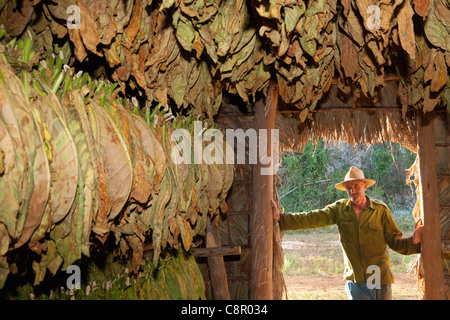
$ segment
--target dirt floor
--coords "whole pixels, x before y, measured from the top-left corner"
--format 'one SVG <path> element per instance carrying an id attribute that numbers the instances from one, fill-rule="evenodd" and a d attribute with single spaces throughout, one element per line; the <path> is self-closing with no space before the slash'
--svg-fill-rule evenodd
<path id="1" fill-rule="evenodd" d="M 287 299 L 292 300 L 346 300 L 347 296 L 345 292 L 342 272 L 333 272 L 326 268 L 323 268 L 324 265 L 336 265 L 338 266 L 342 264 L 342 254 L 337 234 L 313 234 L 286 234 L 283 238 L 282 245 L 286 259 L 296 262 L 304 262 L 304 265 L 291 266 L 290 272 L 285 272 L 284 276 L 287 289 Z M 419 299 L 419 292 L 417 289 L 417 276 L 406 272 L 394 272 L 395 281 L 392 285 L 393 297 L 394 300 L 415 300 Z"/>
<path id="2" fill-rule="evenodd" d="M 337 275 L 314 275 L 284 276 L 289 300 L 324 300 L 331 299 L 333 300 L 348 299 L 344 289 L 344 282 L 341 274 Z M 418 299 L 417 283 L 416 276 L 411 274 L 397 274 L 395 277 L 395 282 L 392 286 L 394 300 L 414 300 Z"/>

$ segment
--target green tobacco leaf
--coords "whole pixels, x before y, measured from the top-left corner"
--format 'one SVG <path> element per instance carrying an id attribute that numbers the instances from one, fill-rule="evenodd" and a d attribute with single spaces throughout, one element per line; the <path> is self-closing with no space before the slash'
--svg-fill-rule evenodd
<path id="1" fill-rule="evenodd" d="M 196 32 L 190 20 L 180 19 L 177 26 L 176 31 L 176 37 L 181 46 L 186 50 L 190 52 L 192 49 L 192 42 L 194 41 L 196 34 Z"/>
<path id="2" fill-rule="evenodd" d="M 445 25 L 437 18 L 433 8 L 433 6 L 431 6 L 426 20 L 424 25 L 424 29 L 427 39 L 435 46 L 441 48 L 446 51 L 450 51 L 450 35 Z"/>
<path id="3" fill-rule="evenodd" d="M 305 6 L 303 2 L 301 2 L 301 5 L 294 5 L 291 7 L 286 6 L 284 9 L 285 14 L 284 19 L 285 24 L 287 33 L 288 33 L 292 32 L 295 28 L 299 19 L 303 14 L 305 11 Z"/>
<path id="4" fill-rule="evenodd" d="M 69 120 L 67 124 L 69 132 L 70 132 L 73 138 L 77 153 L 77 160 L 79 165 L 78 176 L 77 202 L 77 210 L 81 211 L 83 215 L 83 225 L 81 245 L 83 254 L 89 257 L 89 238 L 92 226 L 92 222 L 98 209 L 98 204 L 97 191 L 98 185 L 96 179 L 97 174 L 94 169 L 93 160 L 89 151 L 87 141 L 79 120 L 78 114 L 74 108 L 70 108 L 67 112 Z"/>
<path id="5" fill-rule="evenodd" d="M 314 57 L 316 51 L 317 45 L 316 41 L 315 39 L 311 39 L 308 35 L 305 35 L 300 37 L 300 43 L 304 51 L 310 55 L 312 57 Z"/>
<path id="6" fill-rule="evenodd" d="M 311 2 L 310 3 L 309 1 L 307 10 L 306 10 L 308 15 L 314 15 L 318 13 L 324 12 L 324 9 L 327 2 L 327 0 L 316 0 Z"/>
<path id="7" fill-rule="evenodd" d="M 53 107 L 43 99 L 39 99 L 34 105 L 39 110 L 42 123 L 44 127 L 44 133 L 49 135 L 49 142 L 52 146 L 52 158 L 50 164 L 51 171 L 59 173 L 52 179 L 51 191 L 52 222 L 56 223 L 63 219 L 67 214 L 71 207 L 75 197 L 77 187 L 78 173 L 78 162 L 76 149 L 72 138 L 63 120 Z"/>
<path id="8" fill-rule="evenodd" d="M 107 222 L 107 219 L 111 209 L 111 202 L 107 193 L 107 190 L 105 174 L 101 166 L 97 148 L 96 150 L 93 134 L 93 128 L 97 128 L 97 125 L 91 127 L 85 108 L 83 104 L 81 95 L 74 95 L 72 98 L 72 103 L 68 106 L 67 117 L 70 121 L 74 121 L 80 124 L 82 131 L 82 136 L 84 136 L 93 169 L 92 172 L 93 185 L 91 190 L 93 199 L 93 220 L 92 231 L 99 235 L 103 235 L 109 231 L 109 226 Z M 88 180 L 85 184 L 89 184 Z"/>

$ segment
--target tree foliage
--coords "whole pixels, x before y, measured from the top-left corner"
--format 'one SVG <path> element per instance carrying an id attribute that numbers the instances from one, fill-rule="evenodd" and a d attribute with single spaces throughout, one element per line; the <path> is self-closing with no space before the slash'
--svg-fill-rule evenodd
<path id="1" fill-rule="evenodd" d="M 317 145 L 307 144 L 301 152 L 293 152 L 285 153 L 282 157 L 283 162 L 280 171 L 281 184 L 279 190 L 281 200 L 286 212 L 293 212 L 306 211 L 321 208 L 341 198 L 347 198 L 346 192 L 338 191 L 334 185 L 342 181 L 349 167 L 353 166 L 352 159 L 346 158 L 342 150 L 327 147 L 321 139 Z M 398 144 L 384 144 L 380 143 L 371 146 L 363 152 L 357 151 L 358 147 L 353 148 L 353 156 L 356 151 L 359 156 L 360 167 L 367 178 L 374 179 L 377 183 L 365 191 L 369 197 L 381 200 L 388 204 L 391 210 L 402 209 L 411 210 L 415 202 L 414 194 L 405 181 L 406 170 L 413 164 L 416 155 L 405 149 Z M 330 165 L 331 156 L 340 157 L 340 163 Z"/>

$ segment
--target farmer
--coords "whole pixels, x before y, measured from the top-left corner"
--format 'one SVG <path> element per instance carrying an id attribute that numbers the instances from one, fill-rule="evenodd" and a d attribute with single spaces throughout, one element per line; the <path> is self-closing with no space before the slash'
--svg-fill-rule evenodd
<path id="1" fill-rule="evenodd" d="M 408 238 L 402 238 L 402 234 L 394 221 L 386 204 L 381 201 L 369 198 L 365 193 L 366 189 L 375 184 L 374 180 L 364 178 L 362 170 L 352 166 L 342 181 L 334 186 L 339 190 L 347 192 L 349 199 L 342 199 L 321 209 L 308 212 L 285 214 L 280 214 L 274 201 L 272 199 L 273 218 L 278 221 L 282 230 L 288 230 L 307 229 L 324 227 L 337 224 L 344 256 L 345 266 L 344 276 L 346 292 L 350 300 L 387 300 L 392 299 L 391 283 L 393 282 L 393 275 L 390 269 L 390 259 L 387 246 L 396 251 L 406 255 L 421 252 L 421 235 L 423 226 L 416 227 L 422 221 L 417 221 L 413 236 Z"/>

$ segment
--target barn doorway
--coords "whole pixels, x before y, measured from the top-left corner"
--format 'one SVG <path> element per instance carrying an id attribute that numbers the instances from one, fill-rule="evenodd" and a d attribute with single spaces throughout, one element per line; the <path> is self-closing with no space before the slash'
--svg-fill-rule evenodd
<path id="1" fill-rule="evenodd" d="M 417 110 L 401 108 L 396 94 L 397 86 L 396 81 L 389 82 L 380 94 L 381 99 L 375 104 L 368 104 L 366 100 L 355 104 L 352 100 L 344 101 L 332 92 L 338 90 L 332 85 L 328 96 L 305 116 L 301 111 L 288 108 L 279 102 L 278 106 L 275 127 L 280 131 L 280 146 L 282 150 L 296 150 L 310 142 L 316 145 L 319 140 L 346 142 L 350 145 L 364 144 L 365 148 L 379 144 L 389 150 L 392 145 L 399 144 L 408 151 L 412 158 L 417 151 L 418 123 L 420 117 Z M 224 257 L 230 287 L 235 292 L 234 299 L 245 299 L 250 298 L 252 273 L 250 266 L 252 249 L 250 238 L 252 233 L 250 221 L 255 212 L 252 206 L 252 173 L 251 166 L 236 166 L 235 182 L 229 196 L 229 211 L 220 223 L 222 245 L 243 245 L 240 257 Z M 435 134 L 433 138 L 436 149 L 436 173 L 440 192 L 438 206 L 441 220 L 440 235 L 444 248 L 449 235 L 448 199 L 444 195 L 448 193 L 446 185 L 449 173 L 449 148 L 448 113 L 444 108 L 432 113 Z M 250 110 L 242 110 L 225 99 L 216 121 L 221 128 L 229 127 L 247 129 L 252 127 L 254 113 Z M 283 265 L 286 261 L 283 256 L 281 237 L 277 238 L 274 228 L 273 247 L 273 299 L 288 299 L 285 283 L 285 278 L 282 272 Z M 419 297 L 424 295 L 424 270 L 420 270 L 415 286 L 409 285 L 410 292 L 409 298 L 413 298 L 417 286 Z M 419 188 L 419 175 L 417 170 L 412 176 L 414 178 L 413 189 Z M 448 281 L 449 270 L 444 265 L 445 281 Z M 420 204 L 416 201 L 415 214 L 420 214 Z M 238 202 L 243 209 L 235 208 Z M 278 188 L 278 196 L 283 195 Z M 448 255 L 443 255 L 444 259 L 448 259 Z M 277 262 L 282 256 L 282 263 Z M 319 179 L 313 183 L 321 183 Z M 342 255 L 340 249 L 336 253 Z"/>
<path id="2" fill-rule="evenodd" d="M 301 212 L 322 208 L 338 199 L 347 197 L 346 193 L 335 189 L 334 185 L 341 181 L 349 167 L 354 165 L 363 170 L 366 177 L 370 177 L 378 182 L 367 190 L 366 194 L 372 199 L 378 199 L 388 204 L 394 219 L 405 237 L 411 237 L 415 222 L 412 214 L 417 198 L 415 190 L 405 182 L 407 171 L 415 162 L 416 154 L 397 143 L 378 143 L 368 146 L 361 144 L 352 146 L 344 142 L 338 143 L 320 139 L 314 144 L 306 144 L 301 150 L 286 152 L 278 172 L 280 180 L 277 187 L 281 203 L 287 212 Z M 284 254 L 283 272 L 287 288 L 288 298 L 292 300 L 326 300 L 347 299 L 342 278 L 344 264 L 337 226 L 333 225 L 325 228 L 284 232 L 282 245 Z M 391 268 L 395 278 L 393 286 L 393 299 L 416 300 L 419 296 L 417 288 L 417 276 L 411 272 L 419 255 L 404 256 L 390 249 Z"/>

